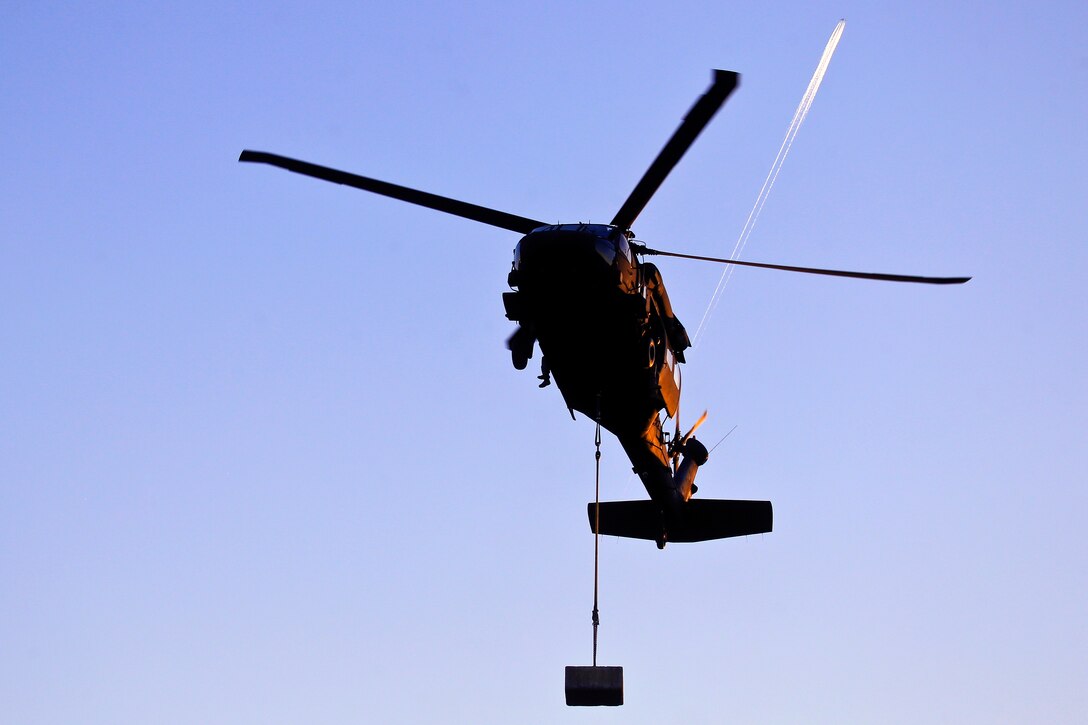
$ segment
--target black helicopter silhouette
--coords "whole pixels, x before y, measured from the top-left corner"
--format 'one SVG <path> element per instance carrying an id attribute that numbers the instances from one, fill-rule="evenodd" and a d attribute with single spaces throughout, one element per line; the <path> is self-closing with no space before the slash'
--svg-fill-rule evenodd
<path id="1" fill-rule="evenodd" d="M 609 224 L 552 224 L 269 153 L 244 150 L 238 161 L 264 163 L 524 234 L 516 247 L 508 282 L 513 291 L 503 294 L 506 316 L 519 325 L 507 343 L 516 369 L 525 369 L 537 343 L 542 353 L 541 388 L 554 379 L 570 412 L 581 412 L 617 437 L 651 499 L 589 504 L 591 529 L 596 533 L 652 540 L 662 549 L 667 541 L 690 542 L 767 532 L 773 527 L 771 502 L 694 499 L 696 472 L 708 460 L 707 448 L 692 435 L 706 414 L 682 437 L 678 421 L 671 441 L 663 429 L 662 409 L 668 418 L 677 418 L 681 387 L 680 364 L 691 341 L 673 312 L 658 267 L 639 258 L 657 255 L 798 272 L 876 280 L 957 285 L 970 277 L 940 278 L 841 271 L 759 263 L 688 255 L 652 249 L 636 241 L 630 227 L 664 180 L 739 83 L 737 72 L 714 70 L 712 85 L 696 102 Z"/>

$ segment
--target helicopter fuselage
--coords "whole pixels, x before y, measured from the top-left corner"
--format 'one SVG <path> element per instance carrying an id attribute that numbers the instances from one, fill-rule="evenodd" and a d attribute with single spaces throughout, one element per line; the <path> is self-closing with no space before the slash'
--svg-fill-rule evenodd
<path id="1" fill-rule="evenodd" d="M 669 418 L 677 413 L 681 381 L 676 336 L 682 327 L 672 314 L 660 275 L 652 264 L 640 263 L 630 248 L 625 230 L 603 224 L 567 224 L 539 227 L 523 237 L 517 245 L 509 281 L 514 291 L 503 294 L 507 317 L 521 325 L 509 343 L 516 367 L 524 367 L 537 341 L 542 357 L 542 379 L 552 374 L 570 412 L 581 412 L 617 437 L 649 494 L 665 511 L 676 510 L 691 496 L 691 486 L 677 485 L 695 475 L 674 477 L 660 417 L 662 409 Z"/>

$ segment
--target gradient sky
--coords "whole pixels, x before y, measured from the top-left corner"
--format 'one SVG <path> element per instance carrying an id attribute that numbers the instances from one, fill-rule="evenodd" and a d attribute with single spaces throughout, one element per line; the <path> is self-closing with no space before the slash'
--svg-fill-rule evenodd
<path id="1" fill-rule="evenodd" d="M 6 3 L 0 14 L 0 219 L 0 720 L 10 723 L 601 723 L 1082 723 L 1088 710 L 1088 540 L 1088 333 L 1087 10 L 1084 2 L 908 3 L 300 3 Z M 601 663 L 624 666 L 627 704 L 618 710 L 565 708 L 563 666 L 590 663 L 593 543 L 584 514 L 593 493 L 592 424 L 570 420 L 557 391 L 510 367 L 501 298 L 516 234 L 235 159 L 243 147 L 277 152 L 549 221 L 608 221 L 718 67 L 740 71 L 742 84 L 647 208 L 634 228 L 648 244 L 699 254 L 729 253 L 827 39 L 840 16 L 849 23 L 821 90 L 747 247 L 744 258 L 789 264 L 976 278 L 963 288 L 931 288 L 738 270 L 685 370 L 684 417 L 711 410 L 701 436 L 710 444 L 738 425 L 700 474 L 701 496 L 772 499 L 776 531 L 761 537 L 657 549 L 649 542 L 602 539 Z M 715 266 L 659 261 L 680 318 L 695 326 L 720 274 Z M 602 498 L 644 496 L 615 440 L 604 441 Z"/>

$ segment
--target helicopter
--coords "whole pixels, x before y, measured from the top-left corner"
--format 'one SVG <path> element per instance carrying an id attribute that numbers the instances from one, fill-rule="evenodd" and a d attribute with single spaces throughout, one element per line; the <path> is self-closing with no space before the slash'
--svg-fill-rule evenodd
<path id="1" fill-rule="evenodd" d="M 602 427 L 616 437 L 645 488 L 650 499 L 589 503 L 588 510 L 592 533 L 656 541 L 658 549 L 670 542 L 692 542 L 771 532 L 773 515 L 770 501 L 695 499 L 697 470 L 708 461 L 708 450 L 693 434 L 706 418 L 706 413 L 682 436 L 678 417 L 682 378 L 680 367 L 692 342 L 672 309 L 659 269 L 644 258 L 656 255 L 813 274 L 909 283 L 962 284 L 970 277 L 928 277 L 809 268 L 698 256 L 653 249 L 638 241 L 630 228 L 658 188 L 739 84 L 738 73 L 714 69 L 710 88 L 701 95 L 608 224 L 553 224 L 267 152 L 243 150 L 238 161 L 272 165 L 293 172 L 397 199 L 522 234 L 507 278 L 511 291 L 502 294 L 506 317 L 518 326 L 507 342 L 514 368 L 523 371 L 539 346 L 541 357 L 540 388 L 555 382 L 570 413 L 578 412 L 598 423 Z M 663 416 L 676 422 L 671 437 L 664 429 Z"/>

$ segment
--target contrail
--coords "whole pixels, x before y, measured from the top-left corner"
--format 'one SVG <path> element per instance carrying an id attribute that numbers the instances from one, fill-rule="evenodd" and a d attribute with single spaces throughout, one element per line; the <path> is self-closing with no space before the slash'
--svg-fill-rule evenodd
<path id="1" fill-rule="evenodd" d="M 728 259 L 736 259 L 743 250 L 774 184 L 796 136 L 810 109 L 845 27 L 845 19 L 841 19 L 833 31 L 807 88 L 788 128 L 782 144 L 731 253 Z M 734 270 L 734 266 L 727 266 L 723 271 L 693 339 L 697 342 L 716 306 Z"/>

